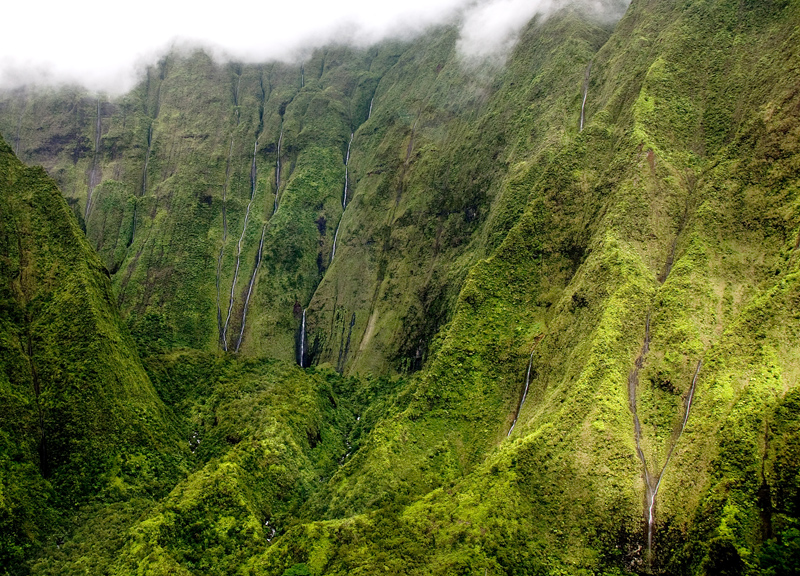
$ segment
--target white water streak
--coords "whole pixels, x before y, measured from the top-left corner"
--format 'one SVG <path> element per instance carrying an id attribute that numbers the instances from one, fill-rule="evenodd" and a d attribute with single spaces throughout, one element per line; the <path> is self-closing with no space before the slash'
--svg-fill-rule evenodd
<path id="1" fill-rule="evenodd" d="M 330 258 L 330 263 L 332 263 L 335 256 L 338 238 L 338 235 L 342 220 L 343 217 L 341 217 L 336 229 L 334 238 L 333 243 L 332 250 Z"/>
<path id="2" fill-rule="evenodd" d="M 514 420 L 511 427 L 508 432 L 507 437 L 509 437 L 514 429 L 525 401 L 529 388 L 532 369 L 532 364 L 533 356 L 535 351 L 535 347 L 531 352 L 528 365 L 524 392 L 518 407 L 516 413 Z"/>
<path id="3" fill-rule="evenodd" d="M 227 340 L 227 332 L 229 325 L 234 301 L 235 289 L 240 268 L 241 255 L 242 245 L 246 231 L 247 225 L 256 187 L 254 175 L 258 140 L 256 139 L 254 146 L 254 151 L 251 169 L 251 195 L 247 207 L 241 235 L 237 244 L 237 255 L 233 281 L 231 287 L 228 311 L 222 334 L 223 341 Z"/>
<path id="4" fill-rule="evenodd" d="M 345 160 L 345 179 L 343 197 L 343 210 L 346 209 L 347 204 L 348 182 L 349 178 L 348 167 L 350 155 L 350 152 L 354 134 L 352 131 L 348 144 Z"/>
<path id="5" fill-rule="evenodd" d="M 592 64 L 591 62 L 590 62 L 586 71 L 584 81 L 582 107 L 581 105 L 580 123 L 579 132 L 583 131 L 585 120 L 585 109 L 588 93 L 589 82 Z"/>
<path id="6" fill-rule="evenodd" d="M 300 367 L 304 369 L 305 345 L 306 321 L 306 309 L 303 309 L 301 329 L 300 355 Z"/>
<path id="7" fill-rule="evenodd" d="M 276 188 L 275 193 L 273 214 L 277 211 L 278 207 L 278 196 L 280 187 L 281 165 L 281 151 L 283 135 L 283 122 L 281 122 L 281 128 L 277 148 L 276 171 Z"/>
<path id="8" fill-rule="evenodd" d="M 261 238 L 257 255 L 256 264 L 252 275 L 250 281 L 244 305 L 240 333 L 236 346 L 235 351 L 238 352 L 242 342 L 245 329 L 246 317 L 253 288 L 257 273 L 259 269 L 262 258 L 264 239 L 265 237 L 266 223 L 262 227 Z"/>

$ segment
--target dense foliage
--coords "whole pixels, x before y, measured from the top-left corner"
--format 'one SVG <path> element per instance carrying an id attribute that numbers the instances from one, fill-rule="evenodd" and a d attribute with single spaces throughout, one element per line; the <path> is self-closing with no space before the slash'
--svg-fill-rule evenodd
<path id="1" fill-rule="evenodd" d="M 0 131 L 22 159 L 46 168 L 26 168 L 4 144 L 0 159 L 0 570 L 10 574 L 609 574 L 797 574 L 800 551 L 800 184 L 800 1 L 635 0 L 617 25 L 596 22 L 572 8 L 529 24 L 503 66 L 462 62 L 453 27 L 433 30 L 411 43 L 318 50 L 301 65 L 216 63 L 202 52 L 168 54 L 127 94 L 116 99 L 71 89 L 22 89 L 0 95 Z"/>

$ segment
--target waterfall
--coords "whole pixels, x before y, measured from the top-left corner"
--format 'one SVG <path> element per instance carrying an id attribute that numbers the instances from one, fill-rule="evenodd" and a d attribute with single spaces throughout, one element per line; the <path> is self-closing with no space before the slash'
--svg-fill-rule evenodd
<path id="1" fill-rule="evenodd" d="M 532 369 L 532 361 L 536 346 L 534 348 L 531 352 L 527 369 L 524 392 L 517 409 L 516 414 L 508 433 L 506 437 L 510 436 L 516 424 L 525 401 L 529 388 Z"/>
<path id="2" fill-rule="evenodd" d="M 235 352 L 239 351 L 242 341 L 245 328 L 246 318 L 249 302 L 258 270 L 262 259 L 263 248 L 266 228 L 266 223 L 262 227 L 262 231 L 255 267 L 251 277 L 247 292 L 242 315 L 242 319 L 239 337 L 236 345 Z"/>
<path id="3" fill-rule="evenodd" d="M 642 430 L 637 411 L 636 392 L 639 382 L 639 372 L 643 366 L 644 360 L 649 351 L 650 335 L 650 314 L 648 313 L 645 330 L 645 337 L 641 351 L 635 362 L 634 368 L 628 379 L 629 406 L 633 416 L 635 443 L 637 455 L 642 465 L 645 485 L 645 494 L 647 502 L 647 551 L 648 563 L 652 564 L 653 539 L 655 530 L 655 511 L 656 501 L 662 479 L 679 440 L 687 424 L 695 392 L 697 380 L 702 366 L 702 360 L 699 361 L 693 377 L 688 396 L 685 403 L 684 414 L 679 432 L 672 442 L 664 463 L 657 477 L 651 475 L 644 453 L 641 446 Z"/>
<path id="4" fill-rule="evenodd" d="M 147 144 L 147 148 L 144 167 L 143 171 L 142 196 L 146 195 L 147 176 L 147 172 L 149 161 L 149 157 L 151 153 L 152 146 L 153 124 L 154 120 L 152 120 L 148 131 Z"/>
<path id="5" fill-rule="evenodd" d="M 304 369 L 305 357 L 305 345 L 306 323 L 306 308 L 303 309 L 302 318 L 301 331 L 299 366 Z"/>
<path id="6" fill-rule="evenodd" d="M 703 363 L 701 359 L 698 363 L 691 385 L 689 393 L 685 404 L 684 415 L 680 430 L 670 447 L 667 457 L 661 470 L 658 476 L 654 487 L 649 487 L 648 526 L 647 543 L 648 541 L 648 552 L 651 560 L 652 548 L 652 543 L 654 532 L 654 514 L 656 499 L 664 474 L 679 440 L 682 435 L 688 421 L 697 381 Z"/>
<path id="7" fill-rule="evenodd" d="M 301 88 L 304 87 L 304 66 L 301 66 Z"/>
<path id="8" fill-rule="evenodd" d="M 332 263 L 335 256 L 336 249 L 337 245 L 338 235 L 342 220 L 343 216 L 340 219 L 336 229 L 331 253 L 330 260 L 329 262 Z"/>
<path id="9" fill-rule="evenodd" d="M 223 350 L 227 352 L 227 343 L 224 338 L 224 334 L 222 321 L 220 299 L 220 278 L 224 247 L 224 243 L 220 248 L 220 252 L 218 257 L 217 266 L 216 290 L 217 302 L 217 311 L 218 329 L 219 337 Z"/>
<path id="10" fill-rule="evenodd" d="M 588 92 L 589 82 L 592 63 L 590 62 L 585 74 L 583 89 L 583 96 L 580 117 L 580 125 L 579 130 L 581 133 L 584 127 L 585 119 L 585 108 Z"/>
<path id="11" fill-rule="evenodd" d="M 278 205 L 278 197 L 280 185 L 281 167 L 281 151 L 283 135 L 283 122 L 281 122 L 281 128 L 277 148 L 276 173 L 276 188 L 275 193 L 273 214 L 277 211 Z"/>
<path id="12" fill-rule="evenodd" d="M 345 179 L 342 206 L 343 204 L 343 213 L 347 205 L 347 198 L 349 178 L 349 160 L 354 133 L 352 132 L 349 140 L 344 162 L 345 166 Z M 339 231 L 341 226 L 343 215 L 342 215 L 336 229 L 329 263 L 330 262 L 332 263 L 335 255 L 337 244 Z"/>
<path id="13" fill-rule="evenodd" d="M 370 101 L 367 119 L 368 121 L 371 117 L 372 109 L 373 107 L 374 97 L 374 95 Z"/>
<path id="14" fill-rule="evenodd" d="M 654 521 L 653 511 L 654 513 L 655 495 L 649 470 L 641 445 L 642 430 L 637 410 L 636 391 L 639 381 L 639 372 L 643 366 L 644 359 L 649 350 L 650 334 L 650 313 L 648 312 L 645 329 L 645 335 L 641 351 L 635 362 L 634 368 L 628 379 L 629 408 L 633 414 L 635 443 L 637 455 L 642 465 L 645 484 L 646 496 L 648 500 L 648 556 L 652 547 L 652 529 Z"/>
<path id="15" fill-rule="evenodd" d="M 92 167 L 89 178 L 89 183 L 85 211 L 84 220 L 88 219 L 91 204 L 92 194 L 94 189 L 98 183 L 96 174 L 101 132 L 101 115 L 100 100 L 98 97 L 97 104 L 96 127 L 94 157 L 93 155 Z"/>
<path id="16" fill-rule="evenodd" d="M 343 209 L 345 209 L 347 204 L 348 180 L 348 167 L 351 147 L 353 139 L 354 133 L 352 132 L 349 140 L 346 154 L 345 159 L 345 178 L 343 198 Z"/>
<path id="17" fill-rule="evenodd" d="M 251 166 L 251 195 L 246 210 L 244 222 L 239 240 L 237 244 L 237 254 L 233 280 L 231 287 L 228 310 L 226 320 L 223 329 L 222 337 L 223 341 L 227 341 L 227 330 L 229 326 L 235 295 L 235 289 L 238 278 L 240 267 L 242 245 L 245 235 L 256 187 L 256 161 L 257 145 L 258 139 L 256 138 L 254 145 L 254 149 L 253 158 Z M 227 345 L 223 347 L 227 350 Z"/>

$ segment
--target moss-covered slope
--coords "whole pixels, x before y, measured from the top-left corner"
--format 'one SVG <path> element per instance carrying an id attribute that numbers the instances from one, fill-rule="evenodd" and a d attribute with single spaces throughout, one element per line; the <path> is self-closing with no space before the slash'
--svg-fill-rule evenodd
<path id="1" fill-rule="evenodd" d="M 0 287 L 2 291 L 0 397 L 0 470 L 0 522 L 2 526 L 0 561 L 6 569 L 25 555 L 27 549 L 39 545 L 41 535 L 68 518 L 80 505 L 98 500 L 113 501 L 134 492 L 162 491 L 179 467 L 180 445 L 171 415 L 154 390 L 142 366 L 132 341 L 117 312 L 107 272 L 91 249 L 52 179 L 41 169 L 22 166 L 5 143 L 0 140 Z M 148 481 L 140 476 L 143 466 L 157 471 L 157 476 Z"/>
<path id="2" fill-rule="evenodd" d="M 79 94 L 23 94 L 3 99 L 0 129 L 17 131 L 20 152 L 45 160 L 85 219 L 87 233 L 114 272 L 115 286 L 159 394 L 176 415 L 180 435 L 193 439 L 190 470 L 136 511 L 92 516 L 71 535 L 68 552 L 45 551 L 24 569 L 64 573 L 92 561 L 106 573 L 409 574 L 789 574 L 798 569 L 798 375 L 800 371 L 800 90 L 800 3 L 793 0 L 636 0 L 613 31 L 570 10 L 529 24 L 503 70 L 466 69 L 455 51 L 455 30 L 442 28 L 412 44 L 388 44 L 364 51 L 336 48 L 318 52 L 301 67 L 216 65 L 202 54 L 168 56 L 128 97 L 97 106 Z M 91 154 L 53 139 L 61 131 L 101 135 Z M 91 552 L 92 528 L 114 526 L 125 534 Z M 408 381 L 341 377 L 335 373 L 415 372 Z M 327 372 L 242 357 L 264 355 L 331 367 Z M 61 118 L 40 131 L 27 124 L 34 108 Z M 92 132 L 79 110 L 97 110 L 101 128 Z M 36 492 L 40 476 L 17 471 Z M 99 165 L 104 177 L 86 202 Z M 187 344 L 204 352 L 168 351 Z M 215 356 L 214 347 L 243 354 Z"/>

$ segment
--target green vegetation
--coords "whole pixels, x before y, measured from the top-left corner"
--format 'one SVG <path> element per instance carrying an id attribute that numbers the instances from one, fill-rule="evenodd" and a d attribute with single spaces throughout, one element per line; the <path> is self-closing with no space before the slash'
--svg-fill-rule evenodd
<path id="1" fill-rule="evenodd" d="M 72 89 L 24 90 L 0 95 L 0 130 L 24 161 L 40 163 L 58 183 L 66 202 L 43 170 L 24 167 L 4 144 L 0 154 L 0 573 L 17 574 L 607 574 L 795 574 L 800 543 L 800 131 L 800 3 L 794 0 L 635 0 L 620 23 L 606 27 L 570 8 L 527 26 L 504 66 L 469 68 L 459 59 L 456 29 L 443 26 L 410 43 L 320 49 L 300 65 L 215 63 L 202 52 L 166 55 L 129 94 L 113 100 Z M 342 206 L 346 151 L 352 134 L 347 206 Z M 311 368 L 296 367 L 301 339 Z M 647 518 L 657 482 L 652 533 Z M 584 88 L 586 123 L 579 126 Z"/>

